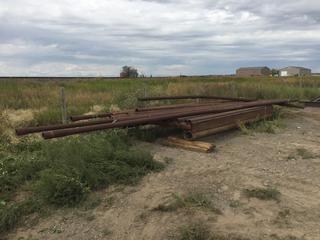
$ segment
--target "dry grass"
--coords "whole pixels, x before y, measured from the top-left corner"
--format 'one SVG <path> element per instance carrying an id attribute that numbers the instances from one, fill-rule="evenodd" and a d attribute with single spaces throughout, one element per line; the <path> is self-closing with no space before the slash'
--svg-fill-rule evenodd
<path id="1" fill-rule="evenodd" d="M 81 114 L 89 111 L 95 105 L 105 106 L 107 110 L 112 104 L 118 106 L 123 109 L 133 107 L 137 105 L 136 97 L 144 95 L 145 90 L 148 95 L 167 95 L 206 94 L 210 95 L 239 96 L 251 98 L 280 98 L 303 99 L 309 99 L 320 95 L 320 83 L 319 79 L 314 77 L 298 78 L 254 78 L 218 77 L 192 77 L 188 78 L 161 78 L 126 80 L 122 79 L 110 80 L 105 80 L 98 78 L 95 80 L 74 80 L 52 81 L 15 80 L 11 79 L 0 81 L 0 111 L 7 109 L 24 109 L 43 110 L 36 123 L 44 123 L 45 119 L 51 122 L 60 122 L 60 110 L 59 91 L 60 87 L 64 87 L 67 98 L 68 106 L 68 114 Z"/>

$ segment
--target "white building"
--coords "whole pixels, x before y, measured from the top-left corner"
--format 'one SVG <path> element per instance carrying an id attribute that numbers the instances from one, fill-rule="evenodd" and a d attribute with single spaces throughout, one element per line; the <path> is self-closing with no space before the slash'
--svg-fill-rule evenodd
<path id="1" fill-rule="evenodd" d="M 301 67 L 290 66 L 279 70 L 279 74 L 281 77 L 294 76 L 311 76 L 311 69 L 309 69 Z"/>

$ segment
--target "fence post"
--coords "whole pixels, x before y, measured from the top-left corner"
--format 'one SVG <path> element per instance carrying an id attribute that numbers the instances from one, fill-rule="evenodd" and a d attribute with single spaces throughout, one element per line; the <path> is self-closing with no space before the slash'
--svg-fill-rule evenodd
<path id="1" fill-rule="evenodd" d="M 60 89 L 61 105 L 61 112 L 62 122 L 63 124 L 67 123 L 67 105 L 65 95 L 64 87 L 61 87 Z"/>

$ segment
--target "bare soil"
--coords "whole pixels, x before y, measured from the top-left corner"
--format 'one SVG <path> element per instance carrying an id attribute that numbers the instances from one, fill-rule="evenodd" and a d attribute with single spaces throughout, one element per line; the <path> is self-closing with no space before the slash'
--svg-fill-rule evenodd
<path id="1" fill-rule="evenodd" d="M 170 162 L 164 171 L 148 175 L 136 186 L 121 186 L 111 187 L 97 194 L 102 200 L 98 207 L 87 210 L 82 208 L 58 210 L 52 215 L 21 227 L 9 235 L 8 239 L 154 239 L 167 239 L 181 226 L 191 222 L 204 222 L 211 228 L 212 232 L 227 234 L 231 233 L 254 240 L 259 239 L 297 239 L 320 240 L 320 109 L 307 108 L 303 110 L 294 110 L 286 117 L 286 127 L 275 134 L 257 133 L 250 135 L 245 135 L 238 131 L 233 131 L 205 139 L 214 143 L 218 146 L 215 152 L 208 154 L 166 147 L 159 144 L 152 144 L 142 143 L 141 147 L 150 148 L 157 160 Z M 182 195 L 191 191 L 198 191 L 211 194 L 215 206 L 221 210 L 221 214 L 202 208 L 193 207 L 176 209 L 170 212 L 153 211 L 158 205 L 171 201 L 173 194 Z M 248 199 L 243 193 L 243 189 L 262 188 L 275 188 L 281 192 L 280 201 L 269 201 L 252 198 Z M 308 155 L 301 155 L 298 149 L 305 149 Z"/>

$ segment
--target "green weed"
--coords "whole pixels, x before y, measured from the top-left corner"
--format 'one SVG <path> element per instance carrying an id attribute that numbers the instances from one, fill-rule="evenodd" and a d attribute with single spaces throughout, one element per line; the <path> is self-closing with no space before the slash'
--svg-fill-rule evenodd
<path id="1" fill-rule="evenodd" d="M 276 189 L 272 188 L 256 188 L 252 189 L 247 189 L 243 190 L 243 194 L 244 193 L 246 197 L 251 198 L 257 198 L 261 200 L 272 200 L 279 201 L 281 193 Z"/>

